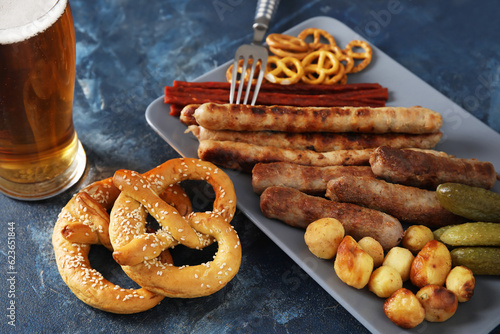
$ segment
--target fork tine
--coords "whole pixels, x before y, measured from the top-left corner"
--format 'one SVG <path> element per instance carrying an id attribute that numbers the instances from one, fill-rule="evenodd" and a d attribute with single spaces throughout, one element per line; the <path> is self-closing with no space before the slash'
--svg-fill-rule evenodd
<path id="1" fill-rule="evenodd" d="M 253 58 L 251 58 L 252 60 L 252 64 L 249 76 L 248 77 L 246 92 L 243 104 L 247 104 L 249 95 L 251 90 L 253 78 L 254 77 L 255 69 L 257 65 L 257 61 Z M 254 95 L 255 97 L 255 92 Z"/>
<path id="2" fill-rule="evenodd" d="M 261 70 L 260 70 L 254 90 L 254 92 L 252 100 L 251 105 L 255 105 L 259 91 L 260 91 L 261 84 L 263 80 L 264 72 L 265 67 L 266 69 L 267 62 L 267 58 L 262 58 L 264 59 L 260 59 L 261 63 Z"/>
<path id="3" fill-rule="evenodd" d="M 233 104 L 235 92 L 236 84 L 238 69 L 238 58 L 237 60 L 235 56 L 235 59 L 233 63 L 232 75 L 230 89 L 230 98 L 229 100 L 230 104 Z"/>
<path id="4" fill-rule="evenodd" d="M 248 56 L 245 55 L 243 58 L 243 62 L 242 69 L 239 82 L 237 98 L 236 99 L 236 104 L 240 104 L 241 94 L 242 96 L 243 87 L 245 83 L 245 75 L 248 63 Z"/>

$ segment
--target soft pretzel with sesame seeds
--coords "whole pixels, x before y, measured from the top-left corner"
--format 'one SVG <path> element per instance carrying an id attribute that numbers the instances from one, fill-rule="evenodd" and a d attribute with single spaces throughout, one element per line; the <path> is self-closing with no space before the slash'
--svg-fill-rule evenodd
<path id="1" fill-rule="evenodd" d="M 125 289 L 108 281 L 96 270 L 92 268 L 88 256 L 92 244 L 101 244 L 111 250 L 108 231 L 109 217 L 107 212 L 113 205 L 120 192 L 112 183 L 112 177 L 94 183 L 75 195 L 62 210 L 54 227 L 52 241 L 59 272 L 63 280 L 77 297 L 88 305 L 108 312 L 124 314 L 136 313 L 148 310 L 158 304 L 164 297 L 142 288 L 138 289 Z M 167 261 L 169 253 L 163 253 L 162 261 Z"/>
<path id="2" fill-rule="evenodd" d="M 114 184 L 122 191 L 111 211 L 110 222 L 110 238 L 115 251 L 113 255 L 130 278 L 143 287 L 153 292 L 169 297 L 190 298 L 210 295 L 225 286 L 238 272 L 241 261 L 241 247 L 237 233 L 230 224 L 236 209 L 236 197 L 232 181 L 224 172 L 211 163 L 197 159 L 178 158 L 170 160 L 143 175 L 130 171 L 118 170 L 113 177 Z M 213 211 L 201 212 L 194 212 L 184 217 L 174 208 L 163 201 L 158 195 L 172 184 L 176 184 L 185 180 L 204 180 L 212 186 L 216 196 L 213 205 Z M 194 266 L 176 266 L 163 263 L 157 257 L 163 250 L 179 243 L 191 248 L 201 249 L 215 240 L 219 247 L 212 261 Z M 143 234 L 146 224 L 146 217 L 148 213 L 159 223 L 160 228 L 155 234 Z"/>

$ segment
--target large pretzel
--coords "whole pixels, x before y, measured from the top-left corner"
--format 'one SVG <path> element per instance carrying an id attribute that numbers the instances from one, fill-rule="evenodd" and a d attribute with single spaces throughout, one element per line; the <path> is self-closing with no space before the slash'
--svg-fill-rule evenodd
<path id="1" fill-rule="evenodd" d="M 151 291 L 170 297 L 190 298 L 209 295 L 221 289 L 232 279 L 239 269 L 241 261 L 241 246 L 236 232 L 229 223 L 233 218 L 236 208 L 236 197 L 232 182 L 224 172 L 211 163 L 195 159 L 172 159 L 161 165 L 142 176 L 134 172 L 123 170 L 117 171 L 113 179 L 115 184 L 122 192 L 116 201 L 111 213 L 110 234 L 111 243 L 115 249 L 114 258 L 118 257 L 123 269 L 135 282 Z M 188 179 L 193 180 L 204 180 L 213 186 L 216 196 L 211 212 L 195 212 L 183 217 L 172 207 L 160 199 L 158 194 L 164 191 L 168 186 Z M 200 265 L 184 266 L 165 265 L 155 256 L 177 242 L 192 248 L 202 248 L 214 239 L 218 242 L 218 250 L 212 261 Z M 147 212 L 162 226 L 156 233 L 144 236 Z M 125 254 L 133 254 L 133 256 L 122 256 Z"/>
<path id="2" fill-rule="evenodd" d="M 79 299 L 91 306 L 108 312 L 128 314 L 147 310 L 158 304 L 164 297 L 142 288 L 138 289 L 125 289 L 108 281 L 96 270 L 91 267 L 88 257 L 91 244 L 101 244 L 111 250 L 111 246 L 108 233 L 109 216 L 106 210 L 110 209 L 118 196 L 119 190 L 112 184 L 112 178 L 102 180 L 89 186 L 74 196 L 62 210 L 54 227 L 52 241 L 59 273 L 66 284 Z"/>
<path id="3" fill-rule="evenodd" d="M 291 57 L 285 57 L 281 59 L 275 56 L 269 56 L 267 62 L 265 78 L 272 83 L 276 83 L 284 85 L 288 85 L 296 83 L 300 81 L 304 74 L 304 70 L 302 65 L 299 59 Z"/>

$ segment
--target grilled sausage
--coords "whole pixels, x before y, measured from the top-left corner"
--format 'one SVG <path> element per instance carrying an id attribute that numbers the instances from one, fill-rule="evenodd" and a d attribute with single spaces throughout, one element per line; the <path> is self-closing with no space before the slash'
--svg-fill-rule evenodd
<path id="1" fill-rule="evenodd" d="M 405 223 L 424 225 L 433 228 L 456 224 L 464 222 L 464 218 L 458 216 L 443 208 L 440 204 L 434 191 L 396 184 L 389 183 L 385 181 L 371 177 L 346 175 L 330 180 L 327 185 L 326 197 L 343 202 L 352 203 L 384 212 L 392 216 Z"/>
<path id="2" fill-rule="evenodd" d="M 212 130 L 195 125 L 190 127 L 191 132 L 200 140 L 236 141 L 263 146 L 272 146 L 290 149 L 306 149 L 318 152 L 325 152 L 337 150 L 357 149 L 376 148 L 384 145 L 399 148 L 407 148 L 409 147 L 427 149 L 433 148 L 440 140 L 443 137 L 441 132 L 426 134 L 406 134 L 392 133 L 378 134 L 356 133 L 336 133 L 318 132 L 294 133 L 267 131 L 243 131 L 221 130 Z"/>
<path id="3" fill-rule="evenodd" d="M 205 103 L 195 110 L 194 116 L 198 124 L 206 128 L 214 130 L 257 131 L 308 132 L 329 132 L 396 133 L 433 133 L 438 132 L 442 124 L 442 116 L 438 113 L 429 109 L 418 107 L 405 108 L 401 107 L 303 107 L 281 106 L 255 106 L 245 105 Z"/>
<path id="4" fill-rule="evenodd" d="M 494 186 L 497 176 L 493 165 L 489 162 L 485 162 L 474 159 L 462 159 L 447 155 L 434 153 L 435 151 L 428 152 L 410 149 L 397 149 L 385 146 L 376 149 L 370 158 L 370 163 L 373 173 L 377 176 L 390 182 L 434 190 L 439 184 L 449 182 L 466 184 L 472 186 L 490 189 Z"/>
<path id="5" fill-rule="evenodd" d="M 363 207 L 353 204 L 336 202 L 320 197 L 305 194 L 295 189 L 287 187 L 269 187 L 261 194 L 260 201 L 260 207 L 265 216 L 272 219 L 277 219 L 291 226 L 302 228 L 306 228 L 310 223 L 321 218 L 330 217 L 339 220 L 343 225 L 345 229 L 345 233 L 358 240 L 366 236 L 370 236 L 379 242 L 385 250 L 387 250 L 399 244 L 403 235 L 403 229 L 400 222 L 395 218 L 379 211 Z"/>
<path id="6" fill-rule="evenodd" d="M 196 118 L 195 120 L 194 114 L 195 110 L 201 105 L 197 104 L 191 104 L 183 107 L 180 113 L 179 118 L 180 122 L 188 126 L 193 125 L 197 125 Z"/>
<path id="7" fill-rule="evenodd" d="M 226 141 L 222 141 L 204 140 L 199 143 L 198 152 L 198 157 L 203 160 L 211 162 L 221 167 L 238 170 L 250 173 L 256 163 L 276 162 L 280 161 L 287 162 L 293 162 L 304 165 L 323 166 L 350 165 L 364 165 L 368 166 L 368 160 L 373 149 L 357 150 L 343 150 L 320 153 L 308 150 L 293 150 L 267 146 L 261 146 L 238 142 Z"/>
<path id="8" fill-rule="evenodd" d="M 374 176 L 369 166 L 329 166 L 323 167 L 299 165 L 294 163 L 280 162 L 274 163 L 260 163 L 255 166 L 252 171 L 252 184 L 254 192 L 260 194 L 267 188 L 273 186 L 285 186 L 297 189 L 307 194 L 320 195 L 325 195 L 328 181 L 332 179 L 346 174 L 353 175 Z"/>

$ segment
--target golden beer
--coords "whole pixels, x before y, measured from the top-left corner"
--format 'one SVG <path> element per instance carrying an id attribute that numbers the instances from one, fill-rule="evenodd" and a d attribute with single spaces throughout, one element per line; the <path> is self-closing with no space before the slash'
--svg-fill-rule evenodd
<path id="1" fill-rule="evenodd" d="M 85 168 L 85 155 L 76 134 L 73 124 L 72 111 L 75 77 L 76 52 L 75 47 L 75 36 L 72 16 L 68 0 L 18 0 L 14 1 L 0 0 L 0 5 L 21 7 L 23 11 L 13 14 L 14 8 L 3 8 L 0 19 L 0 190 L 9 196 L 24 199 L 37 199 L 50 197 L 66 189 L 79 180 Z"/>

